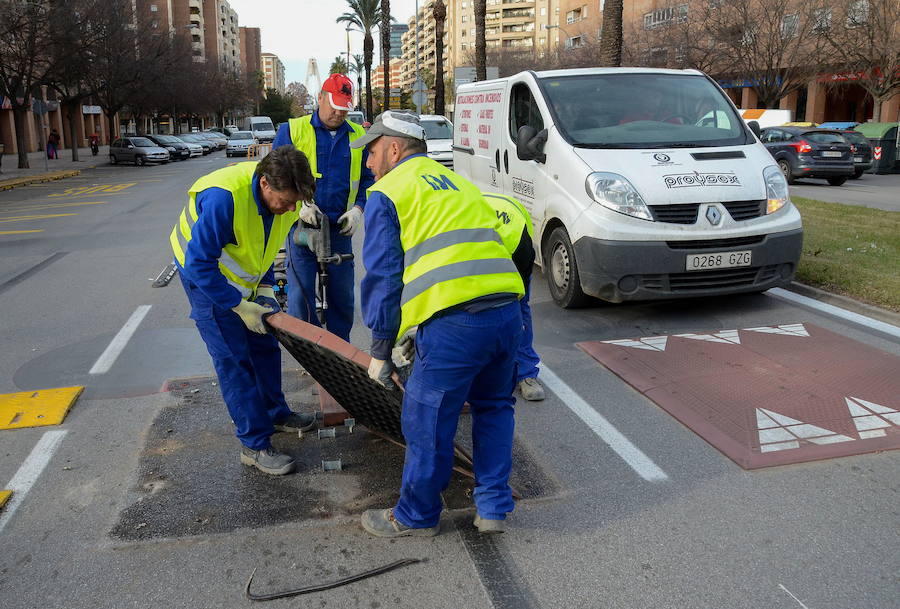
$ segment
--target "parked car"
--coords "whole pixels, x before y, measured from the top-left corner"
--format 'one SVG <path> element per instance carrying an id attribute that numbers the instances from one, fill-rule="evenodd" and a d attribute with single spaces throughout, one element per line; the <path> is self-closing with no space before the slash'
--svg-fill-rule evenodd
<path id="1" fill-rule="evenodd" d="M 852 130 L 841 130 L 842 135 L 850 142 L 854 165 L 854 173 L 850 179 L 857 179 L 861 177 L 864 172 L 872 168 L 873 164 L 873 152 L 871 143 L 862 133 Z"/>
<path id="2" fill-rule="evenodd" d="M 213 142 L 216 146 L 215 150 L 220 150 L 226 148 L 227 144 L 227 137 L 222 134 L 206 131 L 196 134 Z"/>
<path id="3" fill-rule="evenodd" d="M 224 127 L 224 131 L 225 135 L 229 135 L 229 136 L 235 132 L 240 130 L 238 126 L 234 125 L 227 125 Z"/>
<path id="4" fill-rule="evenodd" d="M 188 134 L 184 134 L 177 136 L 184 141 L 202 146 L 203 151 L 202 154 L 207 155 L 215 149 L 215 146 L 212 141 L 205 139 L 207 138 L 200 137 L 198 133 L 192 133 Z"/>
<path id="5" fill-rule="evenodd" d="M 161 134 L 149 134 L 143 136 L 150 140 L 159 146 L 165 148 L 169 153 L 171 160 L 185 160 L 191 157 L 191 151 L 187 144 L 179 140 L 173 136 Z"/>
<path id="6" fill-rule="evenodd" d="M 839 131 L 812 128 L 778 126 L 763 129 L 760 134 L 760 139 L 779 165 L 789 184 L 800 178 L 815 178 L 826 179 L 831 186 L 840 186 L 855 173 L 854 164 L 850 144 Z"/>
<path id="7" fill-rule="evenodd" d="M 355 123 L 359 125 L 363 125 L 366 122 L 364 113 L 361 111 L 349 111 L 347 114 L 346 119 Z"/>
<path id="8" fill-rule="evenodd" d="M 195 142 L 187 141 L 181 136 L 170 136 L 185 145 L 189 150 L 190 154 L 190 158 L 202 156 L 204 154 L 204 150 L 203 146 Z"/>
<path id="9" fill-rule="evenodd" d="M 250 131 L 236 131 L 228 138 L 228 142 L 226 150 L 226 156 L 246 156 L 250 146 L 256 143 Z"/>
<path id="10" fill-rule="evenodd" d="M 159 146 L 146 137 L 136 136 L 138 137 L 125 137 L 116 139 L 110 147 L 109 156 L 111 164 L 116 164 L 120 161 L 130 161 L 137 165 L 144 165 L 150 162 L 166 163 L 171 159 L 167 150 Z"/>
<path id="11" fill-rule="evenodd" d="M 454 167 L 452 146 L 453 142 L 453 125 L 446 117 L 438 115 L 420 115 L 420 124 L 425 129 L 428 157 L 451 169 Z"/>

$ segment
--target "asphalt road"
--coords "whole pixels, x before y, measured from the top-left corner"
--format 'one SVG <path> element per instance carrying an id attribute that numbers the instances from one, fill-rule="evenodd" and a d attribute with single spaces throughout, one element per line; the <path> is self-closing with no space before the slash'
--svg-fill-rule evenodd
<path id="1" fill-rule="evenodd" d="M 179 405 L 159 389 L 166 379 L 211 374 L 210 361 L 188 316 L 187 303 L 177 281 L 165 289 L 149 285 L 171 258 L 167 239 L 193 179 L 228 162 L 221 154 L 157 167 L 100 166 L 74 179 L 0 193 L 0 301 L 4 350 L 0 351 L 0 393 L 82 384 L 87 388 L 61 427 L 0 431 L 0 489 L 25 469 L 40 473 L 11 516 L 0 511 L 0 606 L 5 608 L 244 607 L 243 584 L 255 566 L 259 590 L 281 589 L 329 580 L 401 558 L 426 558 L 427 562 L 329 592 L 269 603 L 281 607 L 552 608 L 896 609 L 900 591 L 900 452 L 893 451 L 746 471 L 574 346 L 578 342 L 798 323 L 814 324 L 896 356 L 900 354 L 900 339 L 766 294 L 662 303 L 604 306 L 565 312 L 554 305 L 539 273 L 532 288 L 537 350 L 557 382 L 545 402 L 518 404 L 517 429 L 519 440 L 552 486 L 545 496 L 519 502 L 507 535 L 481 540 L 470 529 L 471 510 L 447 514 L 442 535 L 431 539 L 374 540 L 361 531 L 354 511 L 252 526 L 236 515 L 220 532 L 137 539 L 113 535 L 125 512 L 167 485 L 141 487 L 138 469 L 151 449 L 157 457 L 178 446 L 154 443 L 155 434 Z M 202 438 L 194 438 L 193 457 L 181 466 L 206 501 L 218 497 L 216 487 L 239 485 L 253 475 L 239 466 L 237 443 L 214 447 L 229 459 L 206 459 Z M 622 434 L 656 469 L 622 458 L 621 442 L 603 439 L 571 409 L 580 400 Z M 107 373 L 89 373 L 121 327 L 136 315 L 144 317 Z M 366 485 L 349 471 L 315 492 L 336 493 L 341 482 L 364 497 Z M 267 496 L 248 493 L 240 506 L 264 505 Z M 360 321 L 352 335 L 354 344 L 369 346 Z M 212 406 L 200 416 L 221 420 L 225 406 Z M 202 518 L 184 509 L 185 522 L 203 524 Z"/>
<path id="2" fill-rule="evenodd" d="M 831 186 L 824 180 L 816 180 L 812 179 L 800 180 L 790 187 L 791 194 L 824 201 L 876 208 L 889 211 L 900 211 L 900 174 L 878 175 L 867 173 L 857 180 L 849 180 L 839 187 Z"/>

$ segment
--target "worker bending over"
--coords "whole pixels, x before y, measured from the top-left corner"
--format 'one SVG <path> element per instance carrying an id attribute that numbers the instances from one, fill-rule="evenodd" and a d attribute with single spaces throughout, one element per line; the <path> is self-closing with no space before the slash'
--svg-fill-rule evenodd
<path id="1" fill-rule="evenodd" d="M 396 342 L 417 327 L 415 360 L 403 397 L 402 428 L 407 446 L 399 501 L 393 508 L 368 510 L 362 515 L 362 526 L 373 536 L 437 535 L 442 505 L 440 493 L 447 487 L 453 466 L 454 438 L 461 409 L 466 400 L 471 404 L 477 526 L 481 532 L 502 532 L 505 518 L 515 507 L 508 482 L 511 466 L 514 417 L 515 355 L 523 329 L 518 299 L 525 293 L 522 280 L 497 231 L 498 217 L 472 183 L 427 157 L 424 131 L 415 116 L 389 111 L 380 115 L 367 134 L 351 144 L 355 147 L 368 146 L 368 165 L 377 177 L 367 200 L 363 254 L 366 273 L 360 286 L 365 323 L 371 328 L 373 341 L 369 376 L 390 386 L 391 354 Z"/>
<path id="2" fill-rule="evenodd" d="M 313 114 L 291 119 L 280 127 L 273 144 L 274 149 L 291 145 L 304 153 L 309 160 L 316 183 L 315 201 L 305 201 L 298 215 L 307 224 L 319 227 L 319 214 L 327 215 L 330 228 L 330 243 L 334 254 L 352 254 L 351 238 L 361 224 L 367 189 L 375 180 L 365 165 L 365 152 L 361 149 L 351 149 L 349 144 L 366 133 L 361 126 L 346 120 L 347 112 L 353 109 L 351 80 L 342 74 L 331 74 L 326 80 L 318 97 L 318 109 Z M 290 315 L 320 326 L 316 313 L 316 275 L 318 268 L 316 256 L 307 246 L 294 244 L 292 228 L 287 244 L 288 311 Z M 349 342 L 354 316 L 354 269 L 352 261 L 339 264 L 330 263 L 328 267 L 329 279 L 326 296 L 328 305 L 326 325 L 330 332 Z"/>
<path id="3" fill-rule="evenodd" d="M 296 202 L 311 199 L 316 188 L 307 158 L 295 149 L 287 147 L 272 152 L 259 162 L 244 162 L 215 171 L 197 180 L 188 192 L 189 200 L 171 234 L 170 239 L 184 288 L 191 306 L 190 317 L 194 320 L 212 358 L 223 397 L 242 445 L 240 461 L 270 474 L 281 475 L 294 471 L 294 459 L 271 448 L 270 437 L 275 431 L 311 430 L 315 423 L 313 415 L 293 413 L 287 405 L 281 386 L 281 354 L 277 340 L 266 332 L 261 316 L 278 310 L 272 286 L 274 282 L 273 261 L 289 229 L 297 219 Z"/>

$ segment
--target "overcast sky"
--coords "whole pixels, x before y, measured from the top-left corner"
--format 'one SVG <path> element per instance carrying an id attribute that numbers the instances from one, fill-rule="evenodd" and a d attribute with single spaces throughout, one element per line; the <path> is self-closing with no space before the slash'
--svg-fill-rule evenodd
<path id="1" fill-rule="evenodd" d="M 285 84 L 295 81 L 305 82 L 308 59 L 315 57 L 322 77 L 327 76 L 327 70 L 337 55 L 346 53 L 346 33 L 344 24 L 337 24 L 334 19 L 349 10 L 346 0 L 228 0 L 231 6 L 238 14 L 240 26 L 261 28 L 262 51 L 274 53 L 280 57 L 286 68 Z M 415 12 L 416 0 L 390 0 L 391 12 L 398 23 L 405 23 Z M 350 54 L 362 54 L 363 34 L 350 32 Z M 380 45 L 376 29 L 373 65 L 378 63 Z"/>

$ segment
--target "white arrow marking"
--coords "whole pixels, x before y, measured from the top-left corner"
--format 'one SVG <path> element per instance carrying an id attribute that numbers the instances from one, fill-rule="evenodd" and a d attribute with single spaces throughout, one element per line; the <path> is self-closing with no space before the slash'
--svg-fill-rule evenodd
<path id="1" fill-rule="evenodd" d="M 619 340 L 601 341 L 607 344 L 612 344 L 620 346 L 657 351 L 665 351 L 668 336 L 658 336 L 656 337 L 645 337 L 638 340 L 626 339 Z"/>
<path id="2" fill-rule="evenodd" d="M 845 397 L 845 401 L 849 409 L 858 432 L 861 439 L 886 436 L 885 428 L 890 428 L 891 424 L 900 426 L 900 413 L 896 410 L 855 397 Z"/>
<path id="3" fill-rule="evenodd" d="M 744 329 L 746 331 L 784 335 L 790 336 L 809 337 L 809 334 L 802 323 L 796 324 L 788 324 L 776 326 L 757 327 Z"/>
<path id="4" fill-rule="evenodd" d="M 850 441 L 855 439 L 820 427 L 818 427 L 766 409 L 756 409 L 756 413 L 760 446 L 761 452 L 769 452 L 781 450 L 799 448 L 801 440 L 820 445 Z"/>
<path id="5" fill-rule="evenodd" d="M 737 330 L 728 330 L 711 334 L 680 334 L 674 335 L 680 338 L 730 344 L 741 344 Z"/>

